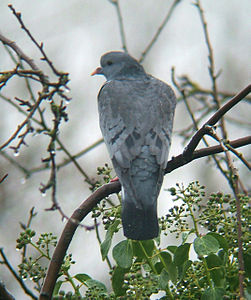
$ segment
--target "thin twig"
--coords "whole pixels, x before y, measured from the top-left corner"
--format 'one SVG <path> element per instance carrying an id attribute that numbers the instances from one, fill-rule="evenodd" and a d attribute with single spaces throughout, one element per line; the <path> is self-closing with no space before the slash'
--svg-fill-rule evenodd
<path id="1" fill-rule="evenodd" d="M 20 285 L 26 294 L 30 296 L 33 299 L 37 299 L 37 298 L 27 287 L 22 279 L 16 272 L 13 268 L 5 255 L 3 248 L 0 248 L 0 255 L 2 256 L 3 260 L 4 263 Z"/>
<path id="2" fill-rule="evenodd" d="M 198 128 L 199 128 L 189 104 L 187 98 L 184 88 L 181 87 L 178 83 L 175 78 L 175 70 L 176 69 L 172 68 L 172 81 L 175 86 L 181 94 L 184 101 L 189 114 L 192 120 L 194 128 L 198 133 Z M 223 168 L 217 157 L 214 155 L 212 155 L 212 157 L 217 167 L 220 171 L 223 176 L 228 180 L 227 173 Z M 209 146 L 209 142 L 208 144 L 207 140 L 204 135 L 200 138 L 201 139 L 202 139 L 204 143 L 208 148 Z M 192 150 L 194 151 L 197 146 Z M 197 142 L 199 143 L 200 140 Z M 186 147 L 185 150 L 186 152 Z"/>
<path id="3" fill-rule="evenodd" d="M 228 142 L 229 141 L 225 142 L 224 143 L 225 147 L 232 152 L 235 156 L 239 158 L 246 167 L 250 170 L 251 170 L 251 164 L 244 158 L 242 153 L 240 153 L 233 148 Z"/>
<path id="4" fill-rule="evenodd" d="M 0 33 L 0 41 L 5 45 L 6 45 L 14 50 L 20 59 L 24 60 L 32 69 L 36 71 L 41 72 L 39 68 L 35 63 L 34 60 L 27 56 L 17 44 L 13 41 L 12 41 L 4 36 Z M 42 76 L 42 73 L 41 74 Z"/>
<path id="5" fill-rule="evenodd" d="M 115 6 L 118 18 L 119 27 L 120 31 L 120 35 L 122 44 L 122 48 L 125 52 L 129 52 L 128 51 L 126 40 L 125 32 L 124 27 L 123 20 L 120 7 L 119 0 L 112 0 L 111 3 Z"/>
<path id="6" fill-rule="evenodd" d="M 239 102 L 247 95 L 251 92 L 251 84 L 250 84 L 241 91 L 235 96 L 231 99 L 214 114 L 208 121 L 204 123 L 200 130 L 198 130 L 189 143 L 185 149 L 184 154 L 185 157 L 189 157 L 193 153 L 203 136 L 208 133 L 208 127 L 215 125 L 222 117 L 227 112 Z"/>
<path id="7" fill-rule="evenodd" d="M 44 92 L 41 92 L 39 96 L 37 101 L 33 106 L 32 110 L 30 112 L 27 116 L 25 120 L 19 125 L 18 126 L 16 130 L 11 136 L 4 144 L 0 146 L 0 150 L 4 149 L 7 146 L 14 140 L 25 125 L 26 125 L 30 118 L 32 118 L 33 115 L 39 106 L 40 104 L 44 99 L 48 97 L 48 94 Z"/>
<path id="8" fill-rule="evenodd" d="M 139 62 L 143 62 L 146 56 L 149 52 L 163 30 L 169 20 L 171 16 L 174 11 L 174 10 L 177 6 L 182 0 L 175 0 L 172 4 L 168 12 L 160 26 L 157 30 L 150 42 L 142 53 L 140 59 L 139 57 Z"/>
<path id="9" fill-rule="evenodd" d="M 32 41 L 38 48 L 42 54 L 43 55 L 42 60 L 45 60 L 48 64 L 54 73 L 55 75 L 60 76 L 63 74 L 57 70 L 54 66 L 52 62 L 51 62 L 46 54 L 43 49 L 43 43 L 39 44 L 28 29 L 27 28 L 23 22 L 21 17 L 21 13 L 16 11 L 12 5 L 10 4 L 8 5 L 12 12 L 15 16 L 20 24 L 22 29 L 25 31 Z"/>
<path id="10" fill-rule="evenodd" d="M 6 174 L 1 178 L 0 179 L 0 183 L 2 183 L 8 176 L 8 174 Z"/>
<path id="11" fill-rule="evenodd" d="M 223 152 L 222 146 L 218 146 L 213 146 L 205 148 L 200 149 L 193 152 L 192 156 L 188 161 L 187 158 L 184 158 L 184 154 L 181 154 L 171 158 L 173 159 L 169 160 L 167 166 L 165 170 L 165 173 L 169 173 L 174 170 L 192 161 L 200 158 L 207 157 L 207 156 Z M 236 148 L 246 146 L 251 144 L 251 136 L 247 136 L 247 137 L 242 138 L 228 142 L 231 147 Z"/>
<path id="12" fill-rule="evenodd" d="M 95 148 L 96 147 L 103 143 L 103 139 L 99 139 L 94 143 L 86 148 L 82 150 L 76 154 L 75 155 L 71 155 L 71 157 L 63 160 L 62 162 L 57 164 L 57 170 L 58 170 L 67 165 L 73 162 L 72 159 L 76 160 L 77 159 L 84 155 Z M 42 171 L 49 169 L 49 166 L 47 165 L 43 165 L 41 166 L 35 167 L 29 170 L 30 173 L 34 173 Z M 88 178 L 87 174 L 86 175 Z"/>

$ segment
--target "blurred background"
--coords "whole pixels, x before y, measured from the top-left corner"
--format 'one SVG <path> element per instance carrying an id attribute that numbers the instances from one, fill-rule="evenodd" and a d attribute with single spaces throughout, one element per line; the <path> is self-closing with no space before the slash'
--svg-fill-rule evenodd
<path id="1" fill-rule="evenodd" d="M 98 123 L 97 94 L 105 79 L 101 76 L 91 77 L 90 73 L 99 65 L 100 56 L 107 51 L 122 50 L 121 38 L 115 4 L 107 0 L 46 0 L 42 1 L 22 0 L 10 1 L 0 0 L 0 33 L 12 40 L 30 57 L 34 59 L 41 69 L 46 73 L 50 73 L 47 65 L 40 60 L 41 54 L 24 32 L 7 6 L 10 2 L 16 10 L 21 12 L 24 23 L 38 41 L 44 43 L 44 50 L 57 69 L 70 74 L 70 96 L 72 100 L 67 107 L 69 121 L 60 126 L 60 138 L 73 156 L 102 138 Z M 49 171 L 38 172 L 27 178 L 22 170 L 15 165 L 15 161 L 29 170 L 42 165 L 41 159 L 47 156 L 48 137 L 42 135 L 30 136 L 26 140 L 28 147 L 23 146 L 18 156 L 14 156 L 12 149 L 4 149 L 13 162 L 0 155 L 0 179 L 8 172 L 8 177 L 0 186 L 0 244 L 14 267 L 20 262 L 19 254 L 14 247 L 20 231 L 20 222 L 26 223 L 32 206 L 38 214 L 31 226 L 39 233 L 48 231 L 59 236 L 65 224 L 57 211 L 44 212 L 51 206 L 50 190 L 43 198 L 39 189 L 41 183 L 47 183 L 49 176 Z M 208 53 L 198 12 L 192 1 L 184 0 L 178 4 L 167 24 L 143 62 L 144 67 L 147 72 L 173 86 L 171 79 L 171 67 L 175 67 L 176 76 L 188 75 L 190 79 L 206 90 L 212 87 L 208 71 Z M 249 0 L 201 0 L 203 7 L 214 52 L 217 71 L 222 71 L 218 81 L 219 90 L 234 95 L 250 82 L 250 58 L 251 48 L 250 37 L 251 21 L 249 15 L 251 4 Z M 120 0 L 120 7 L 124 25 L 127 46 L 130 54 L 136 58 L 140 57 L 158 29 L 170 8 L 172 1 L 162 0 Z M 170 194 L 165 190 L 173 186 L 177 182 L 186 184 L 195 180 L 207 186 L 208 192 L 220 190 L 229 193 L 229 187 L 211 162 L 204 158 L 189 164 L 166 175 L 159 201 L 159 215 L 165 215 L 173 204 Z M 78 228 L 69 250 L 78 263 L 71 268 L 71 274 L 78 272 L 85 273 L 109 285 L 106 263 L 102 261 L 95 233 Z M 73 164 L 69 164 L 58 171 L 57 188 L 57 199 L 64 212 L 69 215 L 91 192 L 82 175 Z M 6 141 L 24 119 L 23 115 L 7 102 L 0 98 L 0 145 Z M 97 178 L 97 167 L 102 166 L 107 162 L 111 165 L 105 145 L 102 143 L 78 159 L 78 162 L 90 178 Z M 229 139 L 235 139 L 250 134 L 250 111 L 245 104 L 240 103 L 228 114 L 239 121 L 240 126 L 228 125 Z M 184 147 L 183 139 L 176 133 L 192 124 L 183 103 L 179 103 L 176 112 L 170 157 L 181 153 Z M 13 77 L 1 91 L 1 95 L 11 99 L 28 97 L 24 81 Z M 15 280 L 5 266 L 0 265 L 0 279 L 17 299 L 26 299 Z M 1 43 L 0 48 L 0 70 L 12 70 L 15 66 Z M 236 158 L 235 163 L 246 186 L 250 189 L 250 180 L 248 183 L 248 172 Z M 56 158 L 59 163 L 67 157 L 60 151 Z M 84 225 L 93 225 L 91 218 L 87 217 L 84 221 Z M 241 125 L 242 121 L 249 121 L 249 129 Z M 38 84 L 31 83 L 35 94 L 38 90 Z M 248 155 L 248 147 L 243 147 L 241 153 Z M 178 98 L 180 92 L 175 90 Z"/>

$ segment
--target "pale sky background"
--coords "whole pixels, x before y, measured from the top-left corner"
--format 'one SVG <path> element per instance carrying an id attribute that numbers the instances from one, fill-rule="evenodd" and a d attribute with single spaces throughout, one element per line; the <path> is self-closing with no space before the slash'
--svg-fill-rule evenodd
<path id="1" fill-rule="evenodd" d="M 73 155 L 101 138 L 101 133 L 99 129 L 96 97 L 99 89 L 104 81 L 103 77 L 91 77 L 90 73 L 99 65 L 99 58 L 103 53 L 113 50 L 121 50 L 121 41 L 115 7 L 107 0 L 45 0 L 41 1 L 21 0 L 12 1 L 0 0 L 0 29 L 1 33 L 18 44 L 26 54 L 34 59 L 44 71 L 49 72 L 45 63 L 39 61 L 41 55 L 23 31 L 7 6 L 10 2 L 22 15 L 23 21 L 38 41 L 44 43 L 44 50 L 58 69 L 70 73 L 71 102 L 68 106 L 69 121 L 60 126 L 61 139 Z M 247 0 L 202 0 L 211 40 L 215 55 L 216 68 L 223 71 L 218 81 L 219 90 L 235 94 L 250 82 L 250 55 L 251 51 L 250 36 L 251 23 L 250 14 L 251 2 Z M 147 72 L 172 85 L 171 80 L 171 67 L 175 66 L 177 75 L 187 74 L 193 80 L 205 88 L 210 88 L 211 84 L 208 72 L 207 50 L 198 12 L 190 0 L 183 0 L 177 7 L 169 22 L 143 63 Z M 49 172 L 38 173 L 24 182 L 24 175 L 0 156 L 0 178 L 7 172 L 9 177 L 0 186 L 0 247 L 4 247 L 5 252 L 13 265 L 18 264 L 19 254 L 15 249 L 15 241 L 20 230 L 19 222 L 27 222 L 30 208 L 34 205 L 38 215 L 31 226 L 39 233 L 50 232 L 59 235 L 64 226 L 58 212 L 43 212 L 51 205 L 49 192 L 46 197 L 42 197 L 38 189 L 41 182 L 48 180 Z M 172 1 L 162 0 L 121 0 L 121 10 L 124 22 L 127 43 L 130 54 L 138 59 L 165 17 Z M 208 186 L 209 190 L 229 192 L 225 183 L 212 164 L 205 159 L 201 159 L 173 172 L 165 177 L 162 193 L 159 198 L 159 215 L 166 214 L 173 204 L 169 193 L 163 191 L 178 182 L 186 184 L 196 179 Z M 79 228 L 73 239 L 69 252 L 73 253 L 73 257 L 78 263 L 71 268 L 71 275 L 79 272 L 88 274 L 103 283 L 108 283 L 106 263 L 102 262 L 97 240 L 94 232 L 89 233 Z M 80 173 L 71 164 L 58 172 L 58 200 L 64 211 L 69 215 L 90 193 L 88 187 Z M 30 147 L 23 147 L 18 157 L 14 157 L 11 150 L 7 150 L 17 161 L 29 168 L 41 165 L 41 157 L 45 157 L 48 139 L 40 135 L 26 140 Z M 24 117 L 0 99 L 0 144 L 4 143 Z M 96 168 L 110 162 L 104 143 L 78 160 L 82 167 L 90 177 L 96 177 Z M 30 299 L 21 292 L 18 285 L 4 266 L 0 265 L 0 278 L 17 299 Z M 25 97 L 23 81 L 13 79 L 1 91 L 3 95 L 10 97 Z M 191 121 L 183 105 L 178 105 L 175 118 L 174 132 L 189 125 Z M 1 44 L 0 49 L 0 70 L 12 70 L 14 66 Z M 241 102 L 231 114 L 241 121 L 251 117 Z M 184 147 L 180 139 L 174 134 L 170 156 L 180 154 Z M 237 130 L 229 130 L 231 140 L 251 133 L 241 127 Z M 247 182 L 247 169 L 241 168 L 240 173 Z M 92 225 L 91 219 L 87 218 L 84 223 Z M 244 147 L 242 153 L 248 153 L 248 147 Z M 240 163 L 236 160 L 236 166 L 241 167 Z M 59 155 L 58 161 L 65 156 Z M 173 239 L 165 243 L 174 243 Z"/>

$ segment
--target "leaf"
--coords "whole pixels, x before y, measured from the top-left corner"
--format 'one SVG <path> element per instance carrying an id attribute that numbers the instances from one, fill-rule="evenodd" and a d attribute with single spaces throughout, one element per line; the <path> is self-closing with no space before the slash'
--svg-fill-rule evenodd
<path id="1" fill-rule="evenodd" d="M 123 288 L 124 280 L 124 276 L 128 271 L 128 269 L 124 269 L 117 266 L 114 271 L 112 277 L 112 284 L 113 290 L 116 296 L 122 296 L 126 294 L 126 288 Z"/>
<path id="2" fill-rule="evenodd" d="M 82 283 L 84 283 L 88 280 L 92 278 L 88 275 L 84 273 L 80 273 L 78 274 L 77 274 L 73 277 Z"/>
<path id="3" fill-rule="evenodd" d="M 168 263 L 168 268 L 167 270 L 171 280 L 174 284 L 177 282 L 177 268 L 172 261 L 169 265 Z"/>
<path id="4" fill-rule="evenodd" d="M 251 255 L 250 251 L 248 251 L 244 253 L 243 256 L 244 260 L 244 264 L 245 270 L 247 277 L 251 278 Z"/>
<path id="5" fill-rule="evenodd" d="M 160 254 L 161 258 L 161 262 L 163 265 L 164 269 L 168 272 L 170 280 L 174 283 L 177 281 L 177 269 L 175 265 L 172 261 L 172 259 L 171 255 L 167 252 L 161 252 Z M 161 273 L 163 271 L 162 269 Z"/>
<path id="6" fill-rule="evenodd" d="M 218 256 L 214 254 L 210 254 L 205 258 L 210 272 L 211 277 L 214 282 L 215 286 L 222 287 L 224 287 L 225 281 L 225 272 L 223 267 L 222 266 L 222 261 Z"/>
<path id="7" fill-rule="evenodd" d="M 218 242 L 221 248 L 223 248 L 227 253 L 228 247 L 229 249 L 228 243 L 225 238 L 221 235 L 217 233 L 213 232 L 209 232 L 207 235 L 207 236 L 211 236 L 215 238 L 215 240 L 216 238 Z"/>
<path id="8" fill-rule="evenodd" d="M 126 269 L 131 267 L 132 263 L 133 254 L 132 245 L 130 241 L 131 240 L 123 240 L 114 247 L 112 252 L 114 260 L 115 260 L 119 267 Z"/>
<path id="9" fill-rule="evenodd" d="M 60 280 L 58 280 L 55 285 L 53 292 L 53 296 L 57 296 L 59 292 L 60 288 L 64 281 Z"/>
<path id="10" fill-rule="evenodd" d="M 142 241 L 133 241 L 133 252 L 134 256 L 135 256 L 141 260 L 146 258 L 146 253 L 148 257 L 152 256 L 154 248 L 154 241 L 152 240 L 144 240 Z M 144 250 L 142 248 L 143 246 Z"/>
<path id="11" fill-rule="evenodd" d="M 179 280 L 182 280 L 185 276 L 187 271 L 192 264 L 192 261 L 190 260 L 186 260 L 183 265 L 179 266 L 178 269 L 179 276 Z"/>
<path id="12" fill-rule="evenodd" d="M 85 281 L 85 283 L 88 288 L 92 288 L 97 287 L 99 288 L 100 292 L 107 292 L 106 286 L 101 282 L 93 279 L 89 279 Z"/>
<path id="13" fill-rule="evenodd" d="M 208 288 L 207 291 L 206 289 L 202 295 L 201 300 L 222 300 L 225 293 L 225 290 L 221 288 L 215 287 L 217 288 Z"/>
<path id="14" fill-rule="evenodd" d="M 220 246 L 216 238 L 213 237 L 209 235 L 206 235 L 202 237 L 197 237 L 194 241 L 194 249 L 198 256 L 203 256 L 208 255 L 211 253 L 215 253 L 219 250 Z"/>
<path id="15" fill-rule="evenodd" d="M 176 246 L 169 246 L 168 245 L 167 250 L 174 254 L 176 250 L 178 247 Z"/>
<path id="16" fill-rule="evenodd" d="M 115 221 L 108 229 L 106 233 L 105 240 L 101 243 L 100 248 L 102 256 L 102 260 L 105 260 L 106 256 L 107 257 L 109 250 L 110 249 L 113 235 L 117 228 L 120 223 L 120 221 L 119 220 L 115 220 Z"/>
<path id="17" fill-rule="evenodd" d="M 164 269 L 163 268 L 158 278 L 159 289 L 160 288 L 162 290 L 166 290 L 166 289 L 168 285 L 169 277 L 168 272 Z"/>
<path id="18" fill-rule="evenodd" d="M 180 266 L 184 264 L 188 259 L 190 247 L 191 244 L 189 243 L 185 243 L 177 248 L 174 254 L 174 263 L 176 266 Z"/>

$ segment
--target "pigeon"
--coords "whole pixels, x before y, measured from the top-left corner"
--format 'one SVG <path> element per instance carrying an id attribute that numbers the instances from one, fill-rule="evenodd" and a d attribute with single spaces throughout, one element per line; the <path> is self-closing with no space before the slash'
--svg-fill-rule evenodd
<path id="1" fill-rule="evenodd" d="M 101 88 L 98 95 L 98 106 L 100 126 L 113 166 L 122 186 L 122 224 L 125 237 L 134 240 L 146 240 L 158 237 L 159 231 L 157 212 L 157 200 L 163 180 L 165 170 L 167 163 L 170 146 L 176 100 L 175 94 L 170 86 L 146 73 L 142 65 L 135 59 L 125 52 L 113 51 L 102 55 L 100 62 L 101 66 L 94 71 L 92 75 L 100 74 L 105 76 L 106 81 Z"/>

